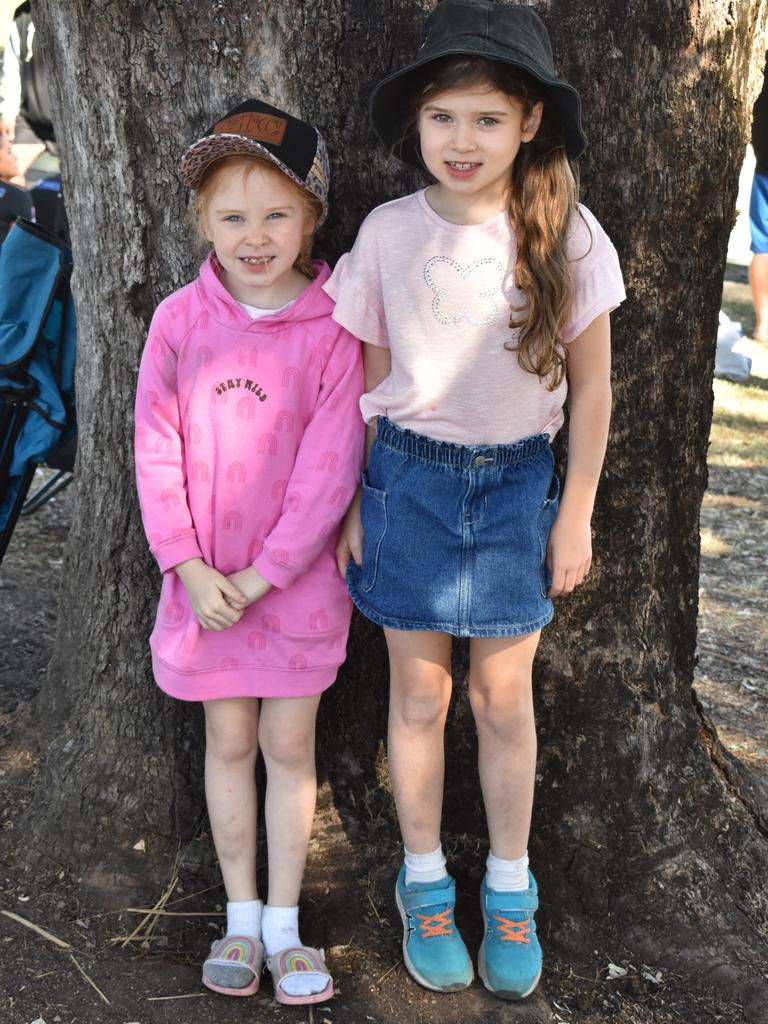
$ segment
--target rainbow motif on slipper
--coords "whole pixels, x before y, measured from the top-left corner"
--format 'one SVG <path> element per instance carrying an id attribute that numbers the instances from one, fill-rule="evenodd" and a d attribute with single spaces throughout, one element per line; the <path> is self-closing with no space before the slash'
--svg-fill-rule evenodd
<path id="1" fill-rule="evenodd" d="M 295 1005 L 311 1004 L 325 1001 L 333 995 L 333 985 L 325 961 L 323 951 L 310 947 L 300 946 L 283 950 L 268 959 L 266 965 L 272 977 L 276 1001 L 284 1004 Z M 282 984 L 289 975 L 312 973 L 323 979 L 327 979 L 327 983 L 321 992 L 297 996 L 291 995 L 284 991 Z"/>
<path id="2" fill-rule="evenodd" d="M 261 941 L 243 936 L 228 936 L 212 944 L 210 955 L 203 965 L 203 984 L 212 990 L 226 995 L 245 996 L 254 994 L 258 989 L 264 961 L 264 948 Z M 253 980 L 247 985 L 239 988 L 224 986 L 213 982 L 205 971 L 212 966 L 220 966 L 224 967 L 237 966 L 250 970 L 253 974 Z"/>
<path id="3" fill-rule="evenodd" d="M 231 939 L 227 941 L 226 948 L 218 954 L 218 958 L 241 963 L 247 963 L 248 959 L 252 955 L 253 943 L 243 939 Z"/>
<path id="4" fill-rule="evenodd" d="M 317 965 L 312 957 L 302 950 L 289 950 L 286 954 L 282 954 L 280 959 L 281 969 L 286 972 L 307 971 L 317 971 Z"/>

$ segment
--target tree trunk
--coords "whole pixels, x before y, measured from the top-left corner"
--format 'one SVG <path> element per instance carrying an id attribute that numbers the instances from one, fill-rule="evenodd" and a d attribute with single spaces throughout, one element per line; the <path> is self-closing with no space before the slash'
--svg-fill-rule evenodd
<path id="1" fill-rule="evenodd" d="M 698 515 L 704 489 L 716 320 L 750 104 L 759 71 L 766 0 L 626 0 L 540 0 L 563 74 L 581 90 L 590 147 L 582 165 L 583 198 L 618 245 L 630 298 L 614 319 L 615 409 L 609 451 L 595 519 L 596 561 L 589 583 L 560 606 L 539 658 L 540 775 L 532 847 L 552 937 L 574 948 L 613 935 L 645 957 L 692 955 L 702 967 L 765 950 L 766 826 L 732 759 L 724 753 L 693 692 L 699 548 Z M 426 0 L 314 0 L 310 3 L 240 5 L 36 0 L 36 18 L 50 61 L 74 245 L 79 329 L 79 481 L 55 653 L 40 706 L 49 742 L 37 828 L 49 852 L 70 864 L 91 886 L 124 888 L 164 874 L 178 840 L 193 831 L 202 811 L 200 712 L 164 698 L 152 684 L 147 642 L 159 585 L 138 520 L 130 439 L 136 370 L 148 320 L 160 298 L 192 277 L 197 261 L 185 217 L 187 198 L 174 173 L 180 152 L 218 115 L 246 95 L 259 95 L 319 123 L 327 132 L 334 161 L 331 223 L 320 239 L 319 254 L 334 258 L 351 244 L 360 219 L 376 203 L 414 189 L 416 178 L 385 157 L 366 122 L 370 84 L 414 53 Z M 362 827 L 361 793 L 387 802 L 380 748 L 385 733 L 386 658 L 380 632 L 356 617 L 346 667 L 323 703 L 320 754 L 351 833 Z M 450 725 L 446 827 L 466 871 L 476 869 L 478 836 L 485 837 L 474 763 L 474 733 L 465 698 L 458 697 Z M 457 676 L 463 675 L 463 650 L 457 644 Z M 147 854 L 131 849 L 143 837 Z"/>
<path id="2" fill-rule="evenodd" d="M 638 954 L 711 970 L 713 982 L 725 961 L 765 962 L 767 823 L 716 736 L 691 687 L 695 663 L 700 507 L 707 481 L 706 453 L 711 420 L 714 347 L 725 260 L 751 104 L 764 56 L 764 6 L 757 4 L 645 2 L 547 4 L 565 74 L 581 86 L 591 146 L 584 164 L 584 202 L 598 213 L 617 245 L 628 284 L 628 300 L 615 320 L 615 412 L 595 523 L 600 556 L 588 591 L 560 607 L 557 630 L 546 637 L 541 657 L 539 812 L 534 827 L 543 857 L 559 935 L 573 944 L 586 941 L 597 919 Z"/>

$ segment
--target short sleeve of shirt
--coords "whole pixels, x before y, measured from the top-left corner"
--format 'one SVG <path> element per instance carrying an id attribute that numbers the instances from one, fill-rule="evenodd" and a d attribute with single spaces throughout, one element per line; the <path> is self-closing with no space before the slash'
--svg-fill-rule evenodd
<path id="1" fill-rule="evenodd" d="M 362 224 L 352 250 L 340 258 L 331 276 L 322 287 L 336 304 L 333 314 L 334 320 L 352 334 L 364 342 L 389 348 L 389 339 L 384 311 L 381 269 L 378 254 L 378 233 L 374 217 L 370 215 Z"/>
<path id="2" fill-rule="evenodd" d="M 578 337 L 600 313 L 613 311 L 626 297 L 622 276 L 617 253 L 607 234 L 589 210 L 579 204 L 579 212 L 575 217 L 575 227 L 568 244 L 573 287 L 573 295 L 570 313 L 561 333 L 563 340 L 567 343 Z"/>

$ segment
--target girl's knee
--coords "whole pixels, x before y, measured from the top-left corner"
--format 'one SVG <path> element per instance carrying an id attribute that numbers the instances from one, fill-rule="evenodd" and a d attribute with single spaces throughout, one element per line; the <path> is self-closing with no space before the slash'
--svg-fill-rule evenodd
<path id="1" fill-rule="evenodd" d="M 258 720 L 256 716 L 234 708 L 229 710 L 221 709 L 211 712 L 206 708 L 206 749 L 208 754 L 226 762 L 235 762 L 250 758 L 255 758 L 258 748 Z"/>
<path id="2" fill-rule="evenodd" d="M 260 740 L 261 750 L 268 768 L 270 764 L 278 765 L 286 769 L 314 767 L 314 730 L 308 731 L 303 728 L 292 729 L 288 728 L 263 730 Z"/>
<path id="3" fill-rule="evenodd" d="M 390 697 L 390 710 L 392 717 L 408 727 L 427 730 L 444 726 L 451 695 L 451 678 L 442 671 L 431 671 L 427 670 L 409 678 L 396 679 L 393 675 Z"/>
<path id="4" fill-rule="evenodd" d="M 522 674 L 518 677 L 513 676 L 503 680 L 470 673 L 469 695 L 470 705 L 478 727 L 487 726 L 498 731 L 516 731 L 527 728 L 534 723 L 534 715 L 531 678 L 529 674 Z"/>

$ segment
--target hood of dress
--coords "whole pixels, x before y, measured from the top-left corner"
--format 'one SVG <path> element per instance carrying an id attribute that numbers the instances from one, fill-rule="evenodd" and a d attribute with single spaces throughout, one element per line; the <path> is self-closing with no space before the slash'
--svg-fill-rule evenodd
<path id="1" fill-rule="evenodd" d="M 328 316 L 334 308 L 334 302 L 323 290 L 323 285 L 330 275 L 330 269 L 324 261 L 316 260 L 311 262 L 316 271 L 316 276 L 296 299 L 284 310 L 278 310 L 274 313 L 253 320 L 226 289 L 220 278 L 220 264 L 212 251 L 201 266 L 196 288 L 199 301 L 212 318 L 225 326 L 239 330 L 262 333 L 284 329 L 287 324 L 302 322 Z"/>

